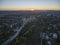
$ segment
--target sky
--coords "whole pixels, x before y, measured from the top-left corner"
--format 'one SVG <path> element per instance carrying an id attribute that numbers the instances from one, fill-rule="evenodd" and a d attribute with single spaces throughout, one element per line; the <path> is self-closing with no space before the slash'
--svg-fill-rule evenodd
<path id="1" fill-rule="evenodd" d="M 60 10 L 60 0 L 0 0 L 0 10 Z"/>

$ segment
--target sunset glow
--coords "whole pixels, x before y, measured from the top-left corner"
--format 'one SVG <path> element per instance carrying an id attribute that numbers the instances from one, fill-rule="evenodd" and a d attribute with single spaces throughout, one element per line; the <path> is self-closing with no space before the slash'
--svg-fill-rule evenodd
<path id="1" fill-rule="evenodd" d="M 60 2 L 59 4 L 60 0 L 0 0 L 0 10 L 60 10 Z"/>

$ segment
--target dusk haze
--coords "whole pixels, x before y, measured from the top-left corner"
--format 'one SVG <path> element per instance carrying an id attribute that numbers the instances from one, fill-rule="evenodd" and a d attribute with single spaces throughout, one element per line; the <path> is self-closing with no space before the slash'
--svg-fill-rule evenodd
<path id="1" fill-rule="evenodd" d="M 60 0 L 0 0 L 0 45 L 60 45 Z"/>
<path id="2" fill-rule="evenodd" d="M 0 0 L 0 10 L 60 10 L 60 0 Z"/>

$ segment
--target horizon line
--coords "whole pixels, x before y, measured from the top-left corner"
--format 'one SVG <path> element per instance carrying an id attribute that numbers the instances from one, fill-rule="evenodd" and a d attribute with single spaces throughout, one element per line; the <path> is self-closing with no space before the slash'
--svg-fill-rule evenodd
<path id="1" fill-rule="evenodd" d="M 0 10 L 1 11 L 36 11 L 34 10 Z M 47 10 L 48 10 L 48 9 L 47 8 Z"/>

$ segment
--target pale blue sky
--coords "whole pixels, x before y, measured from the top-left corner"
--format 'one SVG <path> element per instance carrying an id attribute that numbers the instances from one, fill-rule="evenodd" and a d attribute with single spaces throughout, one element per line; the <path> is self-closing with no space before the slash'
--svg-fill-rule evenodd
<path id="1" fill-rule="evenodd" d="M 3 8 L 48 8 L 46 7 L 51 8 L 59 8 L 60 10 L 60 0 L 0 0 L 0 9 Z"/>

